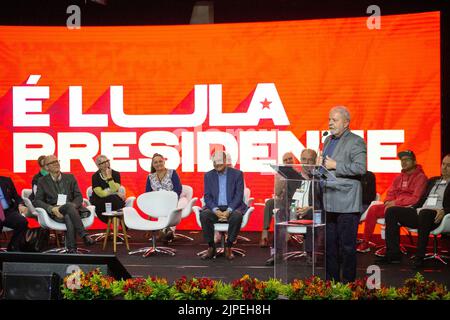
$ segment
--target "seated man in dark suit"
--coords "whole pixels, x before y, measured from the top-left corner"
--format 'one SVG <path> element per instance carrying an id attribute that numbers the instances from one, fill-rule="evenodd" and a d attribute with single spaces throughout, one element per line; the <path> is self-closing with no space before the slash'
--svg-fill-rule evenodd
<path id="1" fill-rule="evenodd" d="M 76 233 L 83 238 L 85 245 L 92 245 L 96 243 L 88 234 L 84 227 L 81 219 L 89 216 L 90 213 L 88 209 L 82 206 L 83 199 L 76 180 L 72 174 L 61 173 L 59 161 L 55 155 L 46 156 L 45 164 L 49 174 L 39 179 L 36 195 L 33 204 L 36 207 L 40 207 L 46 210 L 50 217 L 54 220 L 61 223 L 65 223 L 67 228 L 66 237 L 66 245 L 69 253 L 77 253 Z"/>
<path id="2" fill-rule="evenodd" d="M 8 245 L 7 250 L 10 251 L 20 251 L 20 245 L 24 238 L 29 223 L 23 215 L 27 213 L 28 209 L 24 204 L 23 200 L 18 194 L 11 178 L 0 176 L 0 233 L 4 226 L 14 230 L 14 233 Z"/>
<path id="3" fill-rule="evenodd" d="M 226 166 L 226 154 L 223 152 L 216 152 L 213 156 L 214 169 L 206 173 L 204 177 L 204 194 L 205 206 L 200 214 L 200 218 L 202 226 L 204 237 L 209 247 L 207 252 L 201 259 L 211 259 L 216 257 L 216 251 L 214 237 L 214 224 L 224 222 L 229 224 L 227 243 L 226 241 L 225 255 L 228 260 L 235 259 L 231 249 L 234 242 L 240 230 L 243 216 L 247 209 L 247 207 L 243 201 L 244 189 L 244 185 L 243 172 Z"/>

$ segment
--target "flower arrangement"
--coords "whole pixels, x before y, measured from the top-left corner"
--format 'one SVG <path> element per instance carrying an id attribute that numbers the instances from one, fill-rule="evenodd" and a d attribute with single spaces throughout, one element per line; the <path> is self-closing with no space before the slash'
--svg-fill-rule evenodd
<path id="1" fill-rule="evenodd" d="M 117 296 L 123 295 L 125 300 L 168 300 L 171 296 L 170 292 L 171 288 L 168 284 L 166 279 L 154 277 L 148 277 L 147 279 L 141 278 L 135 278 L 124 280 L 118 281 L 114 289 L 114 295 Z"/>
<path id="2" fill-rule="evenodd" d="M 322 280 L 318 277 L 313 276 L 305 280 L 294 279 L 291 285 L 291 289 L 288 294 L 289 299 L 296 300 L 325 300 L 330 298 L 332 289 L 332 284 L 330 281 L 326 281 Z"/>
<path id="3" fill-rule="evenodd" d="M 434 281 L 429 281 L 425 280 L 423 276 L 418 272 L 415 277 L 411 279 L 407 279 L 404 286 L 398 289 L 398 294 L 401 300 L 432 300 L 443 299 L 447 295 L 448 297 L 448 292 L 445 286 L 438 284 Z"/>
<path id="4" fill-rule="evenodd" d="M 112 290 L 114 279 L 108 276 L 102 275 L 98 268 L 86 274 L 80 269 L 65 277 L 62 285 L 62 289 L 63 298 L 69 300 L 83 300 L 110 299 L 113 295 L 113 290 Z"/>
<path id="5" fill-rule="evenodd" d="M 122 298 L 126 300 L 208 300 L 212 299 L 227 300 L 269 300 L 287 298 L 291 300 L 422 300 L 429 299 L 450 300 L 450 294 L 446 287 L 433 281 L 428 281 L 418 272 L 415 277 L 405 281 L 404 286 L 397 288 L 393 287 L 367 288 L 366 279 L 359 279 L 354 282 L 346 284 L 323 280 L 317 277 L 312 277 L 305 279 L 296 279 L 285 285 L 275 278 L 264 282 L 246 275 L 230 284 L 206 278 L 195 278 L 189 279 L 184 276 L 169 285 L 166 279 L 153 277 L 143 278 L 136 278 L 116 281 L 111 277 L 102 275 L 98 268 L 86 274 L 80 270 L 65 277 L 61 290 L 64 299 L 73 300 L 85 300 Z"/>
<path id="6" fill-rule="evenodd" d="M 216 299 L 217 288 L 217 282 L 211 279 L 207 278 L 193 278 L 189 280 L 184 276 L 180 279 L 174 282 L 174 286 L 176 291 L 174 294 L 174 298 L 177 300 L 203 300 Z"/>
<path id="7" fill-rule="evenodd" d="M 268 286 L 266 282 L 258 280 L 257 278 L 252 278 L 248 275 L 244 275 L 241 279 L 235 280 L 232 284 L 232 288 L 236 291 L 236 295 L 238 299 L 249 300 L 275 300 L 278 296 L 278 291 L 274 287 Z"/>

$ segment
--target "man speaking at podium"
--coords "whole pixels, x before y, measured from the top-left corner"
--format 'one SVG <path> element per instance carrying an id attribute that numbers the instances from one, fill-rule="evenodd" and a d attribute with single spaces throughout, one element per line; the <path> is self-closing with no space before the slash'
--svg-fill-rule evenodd
<path id="1" fill-rule="evenodd" d="M 356 276 L 356 242 L 358 226 L 362 209 L 362 186 L 358 178 L 366 172 L 367 154 L 366 145 L 363 139 L 349 130 L 350 114 L 347 108 L 343 106 L 336 106 L 329 111 L 329 128 L 331 135 L 325 140 L 322 157 L 319 159 L 327 170 L 336 176 L 337 182 L 324 182 L 323 187 L 323 203 L 326 213 L 326 276 L 327 280 L 341 281 L 345 283 L 354 281 Z"/>

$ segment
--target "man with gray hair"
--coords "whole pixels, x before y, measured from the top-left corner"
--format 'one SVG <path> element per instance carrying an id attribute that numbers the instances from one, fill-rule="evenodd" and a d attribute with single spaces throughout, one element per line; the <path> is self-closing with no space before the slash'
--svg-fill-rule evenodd
<path id="1" fill-rule="evenodd" d="M 39 179 L 36 195 L 33 205 L 44 209 L 49 214 L 50 218 L 60 223 L 64 223 L 67 227 L 66 236 L 66 246 L 69 253 L 77 253 L 76 235 L 78 234 L 83 240 L 86 245 L 92 245 L 96 243 L 89 235 L 84 226 L 81 219 L 87 217 L 91 214 L 88 209 L 82 206 L 83 200 L 78 184 L 74 176 L 68 173 L 62 173 L 60 170 L 60 164 L 58 158 L 54 155 L 50 155 L 45 158 L 45 166 L 49 174 Z"/>
<path id="2" fill-rule="evenodd" d="M 366 171 L 367 156 L 366 145 L 363 139 L 351 132 L 349 128 L 350 120 L 350 114 L 347 108 L 343 106 L 332 107 L 329 113 L 329 128 L 331 135 L 325 140 L 321 162 L 338 180 L 334 182 L 324 182 L 323 187 L 323 203 L 326 213 L 326 276 L 328 280 L 351 282 L 355 280 L 356 274 L 356 242 L 358 226 L 362 209 L 362 187 L 359 179 Z"/>
<path id="3" fill-rule="evenodd" d="M 214 169 L 206 173 L 204 177 L 204 194 L 205 206 L 201 212 L 200 217 L 204 237 L 209 247 L 207 252 L 201 259 L 211 259 L 216 257 L 216 251 L 214 237 L 214 224 L 224 222 L 229 224 L 227 243 L 226 241 L 225 255 L 228 260 L 233 260 L 234 256 L 231 249 L 234 242 L 240 230 L 242 220 L 247 208 L 243 200 L 244 192 L 244 183 L 243 172 L 227 166 L 226 156 L 225 152 L 221 151 L 215 153 L 212 158 Z"/>

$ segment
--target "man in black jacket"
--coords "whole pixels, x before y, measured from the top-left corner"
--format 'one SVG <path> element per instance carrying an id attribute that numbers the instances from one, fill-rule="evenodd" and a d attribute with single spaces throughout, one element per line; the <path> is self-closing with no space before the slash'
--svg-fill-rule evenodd
<path id="1" fill-rule="evenodd" d="M 418 233 L 417 252 L 415 256 L 414 265 L 417 267 L 422 267 L 424 263 L 425 252 L 430 232 L 439 226 L 444 216 L 450 213 L 450 153 L 443 158 L 440 177 L 433 177 L 428 180 L 427 188 L 418 203 L 411 207 L 401 207 L 395 206 L 387 209 L 385 216 L 386 226 L 386 243 L 387 249 L 385 257 L 377 261 L 378 263 L 391 264 L 400 263 L 400 251 L 399 247 L 400 237 L 400 225 L 411 228 L 418 229 Z"/>
<path id="2" fill-rule="evenodd" d="M 23 200 L 18 194 L 11 178 L 0 176 L 0 232 L 3 228 L 3 226 L 13 229 L 14 231 L 13 235 L 8 245 L 7 250 L 10 251 L 20 251 L 20 246 L 28 226 L 28 222 L 23 215 L 27 213 L 28 209 L 24 204 Z"/>
<path id="3" fill-rule="evenodd" d="M 55 155 L 46 156 L 45 164 L 49 174 L 39 179 L 36 195 L 33 204 L 36 207 L 40 207 L 46 210 L 50 217 L 54 220 L 61 223 L 65 223 L 67 228 L 66 237 L 66 245 L 69 253 L 77 253 L 76 238 L 76 234 L 83 238 L 85 245 L 92 245 L 96 243 L 88 234 L 83 225 L 81 218 L 89 217 L 90 211 L 82 206 L 83 199 L 76 180 L 72 174 L 61 173 L 59 161 Z"/>

